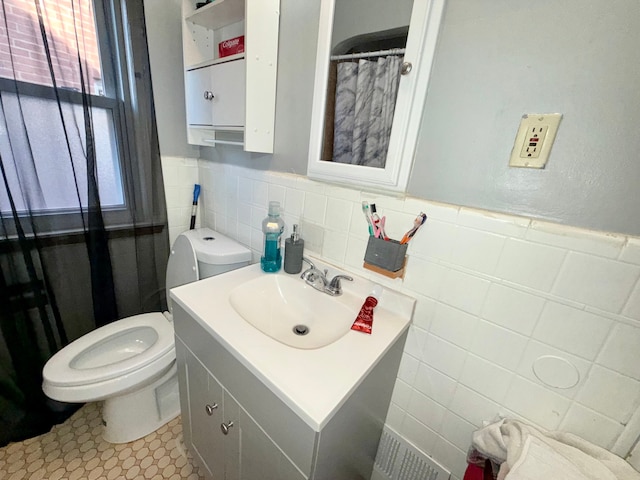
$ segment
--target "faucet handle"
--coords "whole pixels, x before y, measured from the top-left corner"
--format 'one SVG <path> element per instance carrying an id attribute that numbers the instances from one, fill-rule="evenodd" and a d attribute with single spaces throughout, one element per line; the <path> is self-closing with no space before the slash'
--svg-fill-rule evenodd
<path id="1" fill-rule="evenodd" d="M 332 295 L 336 296 L 342 294 L 342 290 L 341 281 L 342 279 L 350 281 L 354 281 L 352 277 L 347 275 L 336 275 L 330 282 L 328 288 L 327 286 L 327 291 Z"/>

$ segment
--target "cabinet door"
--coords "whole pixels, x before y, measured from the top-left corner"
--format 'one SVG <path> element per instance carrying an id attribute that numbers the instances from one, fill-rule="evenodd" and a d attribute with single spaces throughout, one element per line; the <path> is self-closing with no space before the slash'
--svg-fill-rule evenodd
<path id="1" fill-rule="evenodd" d="M 211 82 L 212 81 L 211 72 L 211 67 L 205 67 L 186 72 L 186 87 L 185 91 L 187 124 L 195 126 L 212 126 L 213 119 L 212 114 L 212 103 L 213 97 Z"/>
<path id="2" fill-rule="evenodd" d="M 245 115 L 245 93 L 246 89 L 245 80 L 245 60 L 241 59 L 192 70 L 186 71 L 186 91 L 187 123 L 192 126 L 199 126 L 223 128 L 239 128 L 244 125 Z"/>
<path id="3" fill-rule="evenodd" d="M 211 66 L 211 90 L 214 96 L 211 101 L 212 109 L 212 125 L 215 127 L 243 127 L 245 118 L 245 98 L 246 94 L 245 75 L 245 60 L 241 59 Z"/>
<path id="4" fill-rule="evenodd" d="M 225 456 L 225 480 L 238 480 L 240 477 L 240 458 L 241 432 L 242 428 L 240 424 L 240 406 L 228 392 L 224 389 L 224 423 L 227 427 L 220 425 L 219 433 L 224 436 Z"/>
<path id="5" fill-rule="evenodd" d="M 220 384 L 215 380 L 198 360 L 191 355 L 187 355 L 187 378 L 189 395 L 189 407 L 191 431 L 191 446 L 194 452 L 208 471 L 210 477 L 216 480 L 224 479 L 224 440 L 220 434 L 219 426 L 222 421 L 223 399 L 223 390 Z"/>
<path id="6" fill-rule="evenodd" d="M 228 438 L 231 442 L 225 443 L 227 456 L 226 475 L 226 480 L 307 480 L 305 476 L 296 468 L 246 411 L 225 390 L 224 395 L 225 416 L 228 422 L 233 416 L 234 425 L 229 431 Z"/>
<path id="7" fill-rule="evenodd" d="M 186 359 L 189 354 L 183 343 L 177 337 L 175 342 L 176 360 L 178 372 L 179 392 L 180 404 L 182 420 L 183 440 L 184 438 L 185 445 L 191 445 L 191 429 L 187 375 Z"/>

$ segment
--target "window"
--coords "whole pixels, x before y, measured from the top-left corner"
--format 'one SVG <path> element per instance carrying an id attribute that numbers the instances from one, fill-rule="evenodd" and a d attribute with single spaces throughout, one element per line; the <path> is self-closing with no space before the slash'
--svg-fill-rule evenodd
<path id="1" fill-rule="evenodd" d="M 11 138 L 10 142 L 0 140 L 0 150 L 13 199 L 19 211 L 51 213 L 78 210 L 78 198 L 83 208 L 87 206 L 85 121 L 83 107 L 82 82 L 89 99 L 96 154 L 96 171 L 102 206 L 117 209 L 125 206 L 122 165 L 125 145 L 123 123 L 124 107 L 118 92 L 123 90 L 117 84 L 121 65 L 114 47 L 117 36 L 107 27 L 112 23 L 102 18 L 105 10 L 101 0 L 39 0 L 37 6 L 35 0 L 3 0 L 0 12 L 0 139 Z M 0 208 L 3 212 L 10 211 L 7 191 L 0 187 Z M 43 40 L 41 23 L 46 33 L 46 47 Z"/>

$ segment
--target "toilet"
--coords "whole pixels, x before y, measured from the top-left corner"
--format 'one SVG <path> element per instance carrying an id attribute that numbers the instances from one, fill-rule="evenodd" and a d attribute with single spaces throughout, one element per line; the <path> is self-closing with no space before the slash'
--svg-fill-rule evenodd
<path id="1" fill-rule="evenodd" d="M 251 260 L 251 251 L 233 240 L 207 228 L 186 231 L 179 235 L 173 244 L 167 266 L 166 285 L 168 312 L 145 313 L 118 320 L 86 334 L 56 353 L 46 364 L 43 370 L 43 392 L 54 400 L 71 403 L 103 401 L 103 438 L 110 443 L 126 443 L 140 438 L 154 431 L 180 414 L 174 334 L 169 293 L 171 288 L 230 271 L 248 265 Z"/>

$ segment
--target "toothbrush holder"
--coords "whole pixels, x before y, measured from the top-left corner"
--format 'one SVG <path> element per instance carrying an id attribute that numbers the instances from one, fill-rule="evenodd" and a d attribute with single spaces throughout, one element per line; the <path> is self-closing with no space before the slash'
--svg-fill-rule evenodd
<path id="1" fill-rule="evenodd" d="M 370 236 L 368 242 L 364 259 L 365 263 L 382 269 L 391 272 L 397 272 L 404 268 L 408 243 L 403 244 L 393 239 L 386 240 Z"/>

